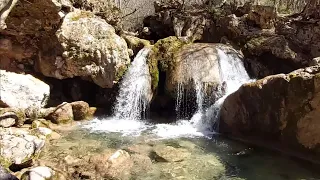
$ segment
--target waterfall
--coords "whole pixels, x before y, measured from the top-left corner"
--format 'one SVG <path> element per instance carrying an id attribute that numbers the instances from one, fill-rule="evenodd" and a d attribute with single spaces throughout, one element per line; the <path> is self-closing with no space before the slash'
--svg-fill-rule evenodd
<path id="1" fill-rule="evenodd" d="M 222 49 L 217 49 L 219 59 L 220 77 L 220 81 L 222 84 L 217 93 L 220 93 L 220 98 L 212 105 L 206 110 L 205 114 L 201 115 L 201 121 L 200 118 L 196 118 L 198 116 L 197 113 L 194 117 L 195 120 L 193 120 L 199 130 L 204 131 L 214 131 L 218 132 L 219 122 L 219 115 L 221 107 L 223 103 L 227 96 L 234 92 L 243 84 L 250 81 L 250 78 L 244 67 L 242 60 L 235 54 L 226 54 Z"/>
<path id="2" fill-rule="evenodd" d="M 151 98 L 152 91 L 151 88 L 151 79 L 148 66 L 146 62 L 151 48 L 145 48 L 140 50 L 136 57 L 135 57 L 133 61 L 121 82 L 120 87 L 119 94 L 116 100 L 116 104 L 114 110 L 114 116 L 118 119 L 140 120 L 145 113 Z"/>

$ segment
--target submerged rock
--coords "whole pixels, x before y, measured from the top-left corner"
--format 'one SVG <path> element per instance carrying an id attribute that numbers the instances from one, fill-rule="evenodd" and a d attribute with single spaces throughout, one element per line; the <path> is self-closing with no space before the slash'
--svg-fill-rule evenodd
<path id="1" fill-rule="evenodd" d="M 298 150 L 302 148 L 312 151 L 319 155 L 320 134 L 318 130 L 320 127 L 319 120 L 320 84 L 320 70 L 319 66 L 314 66 L 303 69 L 299 69 L 289 74 L 282 74 L 270 76 L 252 83 L 244 84 L 239 90 L 227 97 L 221 109 L 221 113 L 220 132 L 234 136 L 248 138 L 253 137 L 268 140 L 275 143 L 280 143 L 283 145 L 287 145 L 292 148 Z"/>
<path id="2" fill-rule="evenodd" d="M 14 107 L 23 108 L 27 108 L 31 106 L 43 107 L 45 106 L 50 95 L 50 89 L 49 85 L 30 75 L 19 74 L 8 72 L 4 70 L 0 70 L 0 95 L 1 93 L 0 102 L 0 106 Z"/>
<path id="3" fill-rule="evenodd" d="M 171 146 L 165 146 L 159 145 L 155 147 L 154 148 L 154 153 L 156 153 L 156 155 L 168 162 L 179 162 L 184 160 L 190 156 L 191 156 L 191 154 L 187 149 L 179 148 L 175 148 Z"/>

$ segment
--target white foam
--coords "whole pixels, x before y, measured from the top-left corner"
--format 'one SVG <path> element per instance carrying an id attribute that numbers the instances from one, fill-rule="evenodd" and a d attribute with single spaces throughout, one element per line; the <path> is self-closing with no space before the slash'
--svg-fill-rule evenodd
<path id="1" fill-rule="evenodd" d="M 92 131 L 97 131 L 109 133 L 122 133 L 124 137 L 125 136 L 138 136 L 144 131 L 148 129 L 149 127 L 148 125 L 141 121 L 136 120 L 124 119 L 111 118 L 99 119 L 97 118 L 93 120 L 90 123 L 83 125 L 83 128 L 89 129 Z"/>

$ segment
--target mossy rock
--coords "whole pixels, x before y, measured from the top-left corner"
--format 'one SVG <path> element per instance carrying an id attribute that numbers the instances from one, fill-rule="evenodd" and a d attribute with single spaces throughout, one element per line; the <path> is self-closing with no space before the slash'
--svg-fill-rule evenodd
<path id="1" fill-rule="evenodd" d="M 189 42 L 183 41 L 178 38 L 174 36 L 171 36 L 164 39 L 159 40 L 153 47 L 148 59 L 148 64 L 150 73 L 152 80 L 152 90 L 154 91 L 157 89 L 159 80 L 159 70 L 165 72 L 170 68 L 174 67 L 174 62 L 176 54 L 178 54 L 179 50 L 185 45 L 189 44 Z"/>

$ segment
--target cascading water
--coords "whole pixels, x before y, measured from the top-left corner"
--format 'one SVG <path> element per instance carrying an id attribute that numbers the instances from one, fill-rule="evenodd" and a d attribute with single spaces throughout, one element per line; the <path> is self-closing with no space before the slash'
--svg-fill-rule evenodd
<path id="1" fill-rule="evenodd" d="M 151 79 L 148 66 L 146 62 L 148 55 L 150 51 L 150 48 L 144 48 L 138 53 L 125 75 L 121 83 L 120 87 L 120 91 L 118 96 L 116 100 L 116 104 L 114 110 L 114 114 L 117 119 L 140 120 L 142 115 L 146 113 L 146 110 L 150 100 L 150 94 L 152 93 L 150 85 Z"/>
<path id="2" fill-rule="evenodd" d="M 214 130 L 218 132 L 219 122 L 219 113 L 222 105 L 226 97 L 235 91 L 243 84 L 251 80 L 245 69 L 242 61 L 237 55 L 233 54 L 226 54 L 222 49 L 217 49 L 219 60 L 220 75 L 220 79 L 222 86 L 220 86 L 217 92 L 222 97 L 218 99 L 215 103 L 208 108 L 204 114 L 198 115 L 200 114 L 195 114 L 191 121 L 196 125 L 198 130 L 206 132 L 210 132 Z"/>
<path id="3" fill-rule="evenodd" d="M 182 66 L 180 74 L 184 75 L 184 71 L 189 72 L 188 81 L 192 81 L 195 88 L 196 104 L 196 112 L 190 120 L 182 119 L 172 124 L 159 124 L 151 125 L 141 120 L 141 114 L 145 113 L 150 100 L 151 88 L 151 78 L 149 72 L 148 66 L 146 62 L 150 49 L 146 48 L 138 53 L 125 75 L 120 86 L 120 90 L 114 110 L 114 116 L 107 119 L 98 120 L 98 119 L 87 125 L 85 127 L 94 131 L 115 132 L 119 132 L 125 135 L 139 135 L 143 132 L 150 133 L 158 138 L 172 138 L 184 136 L 205 136 L 213 133 L 213 125 L 218 126 L 218 120 L 220 108 L 224 100 L 228 95 L 236 90 L 244 83 L 250 80 L 248 75 L 244 68 L 242 60 L 237 56 L 233 54 L 226 54 L 223 50 L 217 49 L 219 71 L 220 73 L 220 86 L 214 91 L 215 99 L 217 99 L 213 105 L 208 104 L 212 98 L 208 92 L 208 88 L 201 78 L 201 74 L 193 72 L 201 72 L 201 64 L 196 58 L 190 67 L 186 64 Z M 190 97 L 188 90 L 184 88 L 184 83 L 179 83 L 177 89 L 176 111 L 180 114 L 182 118 L 186 116 L 186 112 L 190 110 L 188 102 Z"/>

